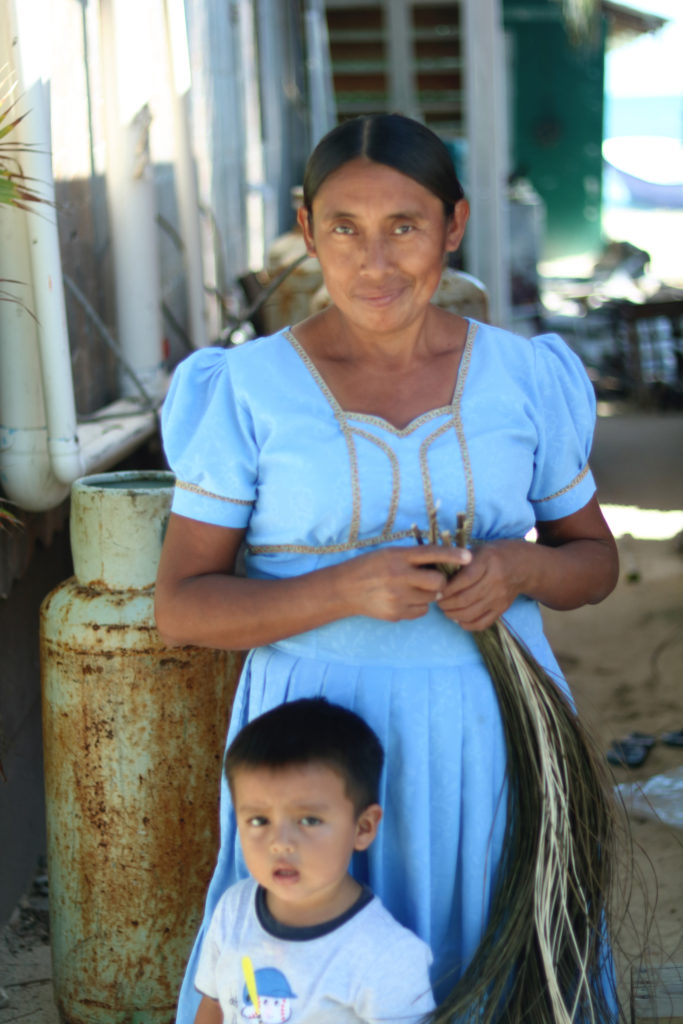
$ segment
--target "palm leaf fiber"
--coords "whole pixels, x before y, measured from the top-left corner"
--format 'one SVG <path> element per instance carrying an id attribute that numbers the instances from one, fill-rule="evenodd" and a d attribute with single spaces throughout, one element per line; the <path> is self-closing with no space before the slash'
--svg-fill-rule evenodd
<path id="1" fill-rule="evenodd" d="M 610 1024 L 620 1019 L 611 972 L 611 959 L 606 934 L 611 883 L 614 822 L 610 787 L 604 767 L 566 697 L 554 681 L 501 619 L 488 628 L 473 635 L 497 692 L 507 748 L 507 820 L 506 841 L 494 891 L 488 926 L 474 957 L 451 992 L 428 1019 L 431 1024 Z M 451 544 L 449 533 L 437 534 L 434 517 L 430 517 L 429 540 Z M 466 525 L 459 515 L 456 542 L 464 546 Z"/>

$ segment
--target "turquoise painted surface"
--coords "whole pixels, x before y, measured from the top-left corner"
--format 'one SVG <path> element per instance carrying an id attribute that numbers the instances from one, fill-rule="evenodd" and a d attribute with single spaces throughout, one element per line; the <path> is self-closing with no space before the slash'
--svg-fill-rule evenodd
<path id="1" fill-rule="evenodd" d="M 599 250 L 601 242 L 602 161 L 601 152 L 604 106 L 604 24 L 594 43 L 578 46 L 571 43 L 560 15 L 560 7 L 552 0 L 523 3 L 518 0 L 504 0 L 504 24 L 510 40 L 511 65 L 510 74 L 512 120 L 511 129 L 512 169 L 529 178 L 546 205 L 546 230 L 541 257 L 549 259 Z"/>

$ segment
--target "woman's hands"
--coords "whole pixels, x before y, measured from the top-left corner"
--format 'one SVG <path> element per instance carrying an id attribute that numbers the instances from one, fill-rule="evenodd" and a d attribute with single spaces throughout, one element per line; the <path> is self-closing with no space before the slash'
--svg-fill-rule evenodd
<path id="1" fill-rule="evenodd" d="M 155 600 L 157 625 L 164 642 L 171 646 L 189 644 L 240 651 L 273 642 L 350 616 L 361 615 L 392 621 L 420 618 L 443 591 L 445 577 L 433 566 L 437 560 L 458 566 L 469 564 L 472 558 L 470 551 L 413 545 L 380 549 L 302 575 L 277 579 L 243 578 L 235 575 L 235 563 L 245 531 L 208 525 L 176 515 L 170 516 L 157 577 Z"/>
<path id="2" fill-rule="evenodd" d="M 555 609 L 572 609 L 588 603 L 597 603 L 609 594 L 616 584 L 618 576 L 618 556 L 615 541 L 594 496 L 589 503 L 577 512 L 561 519 L 537 523 L 538 541 L 534 543 L 523 540 L 504 540 L 482 545 L 474 549 L 472 561 L 446 583 L 438 603 L 442 611 L 469 632 L 486 629 L 508 609 L 518 595 L 523 594 Z"/>
<path id="3" fill-rule="evenodd" d="M 446 582 L 443 573 L 435 567 L 437 562 L 450 564 L 457 569 L 472 563 L 472 554 L 469 550 L 425 545 L 406 547 L 390 547 L 359 556 L 336 567 L 338 574 L 337 585 L 341 599 L 349 608 L 347 614 L 362 615 L 390 621 L 419 618 L 427 612 L 429 604 L 439 599 L 445 591 Z"/>
<path id="4" fill-rule="evenodd" d="M 510 540 L 487 544 L 475 549 L 471 562 L 450 578 L 441 589 L 443 596 L 439 598 L 438 604 L 444 614 L 468 631 L 477 631 L 487 628 L 506 611 L 521 592 L 523 573 L 522 568 L 529 544 L 522 540 Z"/>

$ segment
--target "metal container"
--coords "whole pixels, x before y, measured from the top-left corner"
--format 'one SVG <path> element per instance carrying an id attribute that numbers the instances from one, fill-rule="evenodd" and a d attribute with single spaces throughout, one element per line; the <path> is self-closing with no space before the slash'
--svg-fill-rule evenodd
<path id="1" fill-rule="evenodd" d="M 310 315 L 310 299 L 324 281 L 317 257 L 309 257 L 296 267 L 277 288 L 263 306 L 263 315 L 267 331 L 271 333 L 298 322 Z M 272 280 L 289 265 L 305 254 L 306 249 L 303 235 L 299 229 L 295 228 L 273 241 L 267 255 L 267 273 Z"/>
<path id="2" fill-rule="evenodd" d="M 267 332 L 272 334 L 284 327 L 297 323 L 310 315 L 310 301 L 323 282 L 320 265 L 316 257 L 309 257 L 296 267 L 285 279 L 265 303 L 263 307 L 263 316 Z M 307 252 L 302 232 L 295 220 L 291 230 L 273 240 L 267 250 L 265 270 L 271 281 L 288 266 Z M 293 186 L 290 193 L 292 209 L 296 213 L 303 204 L 303 186 Z"/>
<path id="3" fill-rule="evenodd" d="M 41 608 L 41 659 L 50 913 L 54 992 L 64 1024 L 171 1024 L 183 971 L 198 924 L 218 845 L 218 798 L 224 737 L 242 655 L 191 647 L 166 648 L 156 631 L 153 613 L 154 581 L 173 488 L 173 474 L 153 471 L 102 474 L 78 479 L 72 488 L 71 537 L 75 574 L 46 597 Z"/>

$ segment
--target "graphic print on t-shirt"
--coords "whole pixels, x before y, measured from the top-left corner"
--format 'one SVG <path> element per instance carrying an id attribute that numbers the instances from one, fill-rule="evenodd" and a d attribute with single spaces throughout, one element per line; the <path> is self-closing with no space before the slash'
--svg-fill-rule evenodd
<path id="1" fill-rule="evenodd" d="M 246 984 L 243 989 L 242 998 L 241 1014 L 246 1019 L 259 1021 L 263 1024 L 282 1024 L 292 1018 L 292 1009 L 291 1000 L 296 999 L 296 993 L 292 992 L 286 977 L 280 970 L 270 967 L 257 969 L 254 973 L 258 998 L 258 1009 L 254 1004 L 249 994 Z"/>

